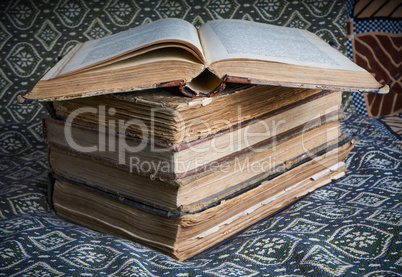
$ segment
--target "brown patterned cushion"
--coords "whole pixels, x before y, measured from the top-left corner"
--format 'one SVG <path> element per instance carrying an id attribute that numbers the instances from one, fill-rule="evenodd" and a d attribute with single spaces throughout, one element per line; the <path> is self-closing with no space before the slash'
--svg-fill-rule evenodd
<path id="1" fill-rule="evenodd" d="M 384 84 L 389 84 L 391 88 L 390 93 L 386 95 L 374 94 L 365 94 L 366 105 L 368 114 L 372 116 L 394 115 L 402 112 L 402 70 L 401 66 L 402 56 L 402 34 L 394 34 L 379 32 L 369 32 L 367 33 L 355 34 L 352 40 L 354 61 L 359 65 L 373 74 L 378 81 Z"/>

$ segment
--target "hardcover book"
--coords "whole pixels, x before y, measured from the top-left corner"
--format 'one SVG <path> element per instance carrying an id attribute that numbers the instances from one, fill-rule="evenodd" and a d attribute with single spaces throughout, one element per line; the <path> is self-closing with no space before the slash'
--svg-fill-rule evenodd
<path id="1" fill-rule="evenodd" d="M 76 182 L 56 176 L 51 189 L 53 193 L 51 197 L 57 214 L 78 223 L 99 231 L 120 236 L 136 241 L 165 253 L 179 260 L 184 260 L 197 254 L 228 238 L 238 232 L 269 215 L 285 207 L 297 199 L 318 188 L 344 175 L 345 167 L 343 163 L 338 161 L 345 158 L 353 146 L 353 142 L 348 142 L 293 168 L 286 172 L 272 176 L 257 183 L 249 189 L 238 194 L 233 194 L 204 208 L 193 212 L 183 213 L 171 213 L 110 193 Z"/>
<path id="2" fill-rule="evenodd" d="M 175 148 L 183 147 L 183 142 L 189 142 L 212 135 L 223 129 L 233 129 L 245 122 L 261 117 L 270 113 L 279 113 L 306 102 L 312 103 L 314 99 L 332 92 L 315 89 L 289 88 L 274 86 L 229 86 L 221 93 L 213 97 L 203 98 L 188 98 L 179 93 L 178 88 L 164 89 L 156 89 L 73 99 L 66 101 L 56 101 L 52 103 L 54 109 L 55 117 L 71 122 L 75 122 L 128 134 L 146 140 L 156 140 L 160 143 L 170 145 Z M 333 102 L 334 109 L 339 108 L 340 103 L 338 99 Z M 119 122 L 131 122 L 133 124 L 126 124 L 119 129 Z M 316 117 L 318 112 L 308 113 Z"/>
<path id="3" fill-rule="evenodd" d="M 66 121 L 51 119 L 47 116 L 44 121 L 44 138 L 50 144 L 98 156 L 100 158 L 107 159 L 115 163 L 127 165 L 135 159 L 151 164 L 164 164 L 163 168 L 156 169 L 153 167 L 148 170 L 150 174 L 158 175 L 167 178 L 181 178 L 192 172 L 196 172 L 212 163 L 216 162 L 246 151 L 252 151 L 256 146 L 297 133 L 305 132 L 313 127 L 339 118 L 341 99 L 339 92 L 324 92 L 317 93 L 312 96 L 274 110 L 264 109 L 250 113 L 244 108 L 235 119 L 236 124 L 231 124 L 224 119 L 231 116 L 224 114 L 211 118 L 206 114 L 207 121 L 203 121 L 204 107 L 200 107 L 187 114 L 178 108 L 158 108 L 158 114 L 150 115 L 147 109 L 140 114 L 142 109 L 132 107 L 125 101 L 119 101 L 126 104 L 126 109 L 115 108 L 117 112 L 112 116 L 99 116 L 99 112 L 95 113 L 82 113 L 78 116 Z M 65 109 L 63 114 L 71 114 L 84 107 L 88 103 L 87 107 L 96 110 L 96 104 L 100 105 L 101 100 L 88 98 L 85 102 L 80 98 L 81 104 L 78 109 L 72 108 L 78 106 L 70 104 L 69 109 Z M 192 141 L 185 141 L 166 142 L 166 139 L 172 137 L 172 129 L 178 139 L 192 138 Z M 56 115 L 68 103 L 57 103 Z M 113 106 L 114 102 L 102 97 L 103 103 L 107 103 L 108 107 Z M 237 108 L 248 107 L 248 103 L 231 106 Z M 172 124 L 168 125 L 165 120 L 169 114 Z M 132 124 L 127 124 L 131 119 L 136 119 Z M 250 118 L 242 122 L 240 117 Z M 250 115 L 261 115 L 251 119 Z M 206 125 L 205 129 L 197 127 Z M 98 125 L 95 120 L 101 120 Z"/>
<path id="4" fill-rule="evenodd" d="M 342 54 L 315 35 L 305 30 L 296 29 L 240 20 L 214 20 L 206 23 L 197 30 L 194 26 L 183 20 L 170 18 L 160 20 L 103 38 L 78 44 L 39 80 L 32 90 L 18 100 L 51 101 L 160 87 L 179 86 L 183 94 L 194 97 L 214 95 L 224 89 L 227 82 L 239 83 L 273 85 L 333 90 L 371 92 L 387 93 L 389 88 L 378 83 L 372 75 L 352 62 Z"/>

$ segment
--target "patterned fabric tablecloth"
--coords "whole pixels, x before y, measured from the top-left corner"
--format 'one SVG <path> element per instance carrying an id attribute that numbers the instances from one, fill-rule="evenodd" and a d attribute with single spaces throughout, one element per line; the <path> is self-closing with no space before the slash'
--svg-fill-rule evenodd
<path id="1" fill-rule="evenodd" d="M 346 161 L 349 170 L 344 177 L 314 192 L 283 211 L 262 221 L 215 248 L 204 252 L 184 262 L 178 262 L 157 252 L 130 241 L 92 231 L 59 218 L 50 210 L 46 200 L 46 176 L 45 145 L 35 139 L 27 124 L 6 125 L 3 133 L 10 136 L 2 139 L 0 151 L 4 153 L 0 159 L 2 174 L 0 180 L 0 276 L 197 276 L 253 276 L 265 274 L 272 276 L 363 276 L 401 276 L 402 266 L 402 204 L 401 200 L 402 186 L 401 177 L 402 147 L 386 133 L 378 130 L 376 120 L 367 120 L 356 115 L 352 115 L 342 123 L 343 131 L 357 138 L 359 142 L 352 151 Z M 7 147 L 6 141 L 12 142 L 13 148 Z"/>
<path id="2" fill-rule="evenodd" d="M 258 276 L 402 276 L 402 230 L 401 177 L 402 147 L 397 141 L 402 139 L 395 133 L 391 133 L 378 119 L 366 119 L 351 113 L 343 123 L 343 131 L 357 138 L 359 142 L 346 160 L 348 171 L 344 177 L 314 192 L 282 211 L 262 221 L 219 245 L 184 262 L 178 262 L 157 252 L 130 241 L 92 231 L 57 217 L 47 204 L 47 178 L 46 145 L 42 142 L 40 118 L 46 113 L 40 105 L 20 105 L 15 102 L 16 94 L 26 92 L 53 62 L 56 56 L 64 53 L 78 42 L 105 36 L 164 17 L 177 17 L 185 19 L 197 26 L 208 20 L 220 18 L 237 18 L 307 29 L 318 34 L 346 54 L 346 3 L 342 1 L 294 1 L 268 0 L 264 1 L 214 0 L 195 1 L 191 0 L 155 1 L 109 0 L 16 0 L 0 2 L 0 145 L 0 276 Z M 345 111 L 353 112 L 354 108 L 349 94 L 344 94 Z"/>

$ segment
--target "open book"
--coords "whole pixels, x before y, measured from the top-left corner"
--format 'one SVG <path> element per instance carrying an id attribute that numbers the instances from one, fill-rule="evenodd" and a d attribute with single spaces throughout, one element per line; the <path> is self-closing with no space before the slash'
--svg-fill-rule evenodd
<path id="1" fill-rule="evenodd" d="M 351 91 L 388 93 L 389 88 L 378 83 L 371 74 L 358 66 L 318 37 L 308 31 L 259 23 L 237 20 L 216 20 L 205 23 L 198 31 L 193 25 L 183 20 L 170 18 L 160 20 L 103 38 L 78 44 L 52 68 L 44 76 L 23 98 L 40 101 L 50 101 L 159 87 L 179 86 L 184 94 L 191 96 L 210 96 L 222 90 L 227 82 L 258 84 Z"/>

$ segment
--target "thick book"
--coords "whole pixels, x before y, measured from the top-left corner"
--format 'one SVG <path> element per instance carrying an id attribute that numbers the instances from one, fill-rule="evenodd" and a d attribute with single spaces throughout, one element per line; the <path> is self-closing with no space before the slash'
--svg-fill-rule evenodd
<path id="1" fill-rule="evenodd" d="M 54 174 L 117 195 L 161 209 L 175 213 L 192 212 L 206 207 L 212 203 L 227 196 L 249 188 L 252 184 L 274 175 L 283 173 L 290 170 L 300 164 L 306 162 L 347 142 L 346 135 L 341 135 L 338 117 L 334 116 L 325 122 L 313 122 L 309 128 L 303 129 L 277 136 L 274 140 L 268 141 L 244 152 L 232 155 L 223 160 L 213 162 L 199 171 L 194 171 L 180 178 L 167 178 L 163 176 L 149 173 L 139 169 L 150 166 L 148 162 L 139 160 L 132 164 L 120 164 L 96 155 L 81 153 L 54 143 L 50 143 L 48 157 L 50 168 Z M 194 155 L 191 159 L 196 160 L 198 156 Z M 338 161 L 343 161 L 340 155 Z"/>
<path id="2" fill-rule="evenodd" d="M 202 210 L 190 213 L 174 214 L 121 197 L 80 183 L 57 177 L 52 187 L 50 198 L 58 215 L 93 229 L 131 239 L 159 250 L 179 260 L 184 260 L 197 254 L 224 240 L 272 213 L 285 207 L 297 199 L 337 178 L 341 177 L 346 169 L 343 163 L 338 161 L 345 158 L 353 146 L 353 141 L 342 145 L 296 167 L 291 170 L 260 182 L 252 188 L 240 194 L 232 195 Z"/>
<path id="3" fill-rule="evenodd" d="M 140 167 L 138 171 L 171 179 L 184 177 L 202 170 L 210 165 L 246 151 L 252 151 L 257 146 L 297 132 L 306 131 L 316 126 L 332 120 L 338 120 L 340 115 L 341 98 L 339 92 L 328 92 L 324 91 L 276 110 L 266 113 L 261 116 L 240 122 L 227 128 L 223 124 L 223 129 L 214 128 L 217 132 L 192 141 L 170 144 L 162 143 L 163 132 L 158 132 L 153 128 L 146 129 L 155 131 L 151 134 L 160 133 L 157 138 L 145 140 L 143 134 L 135 133 L 137 124 L 123 126 L 133 127 L 132 135 L 127 135 L 127 132 L 117 132 L 122 128 L 103 128 L 99 125 L 91 125 L 85 124 L 85 118 L 71 122 L 45 117 L 43 121 L 43 137 L 48 144 L 95 156 L 100 159 L 110 160 L 111 162 L 128 166 L 136 162 L 150 165 L 146 167 Z M 155 119 L 141 120 L 142 124 L 165 126 L 156 115 Z M 199 122 L 198 116 L 181 121 L 177 120 L 177 126 L 193 125 L 191 119 L 195 122 Z M 174 114 L 176 118 L 186 118 L 176 110 Z M 193 110 L 193 117 L 196 112 L 202 114 L 203 108 Z M 113 119 L 101 120 L 105 122 L 117 121 Z M 218 117 L 217 121 L 221 122 L 223 115 Z M 237 107 L 248 107 L 243 104 Z M 184 130 L 192 128 L 183 127 Z M 103 103 L 108 103 L 106 98 Z M 137 116 L 135 120 L 142 118 Z"/>
<path id="4" fill-rule="evenodd" d="M 160 20 L 103 38 L 78 44 L 41 78 L 35 87 L 19 100 L 50 101 L 159 87 L 178 86 L 185 95 L 197 97 L 214 95 L 222 90 L 227 83 L 236 83 L 259 84 L 334 90 L 388 93 L 389 88 L 378 83 L 370 73 L 355 64 L 342 54 L 315 35 L 305 30 L 239 20 L 214 20 L 206 23 L 197 30 L 194 26 L 183 20 L 170 18 Z"/>
<path id="5" fill-rule="evenodd" d="M 326 91 L 298 88 L 290 88 L 270 86 L 229 86 L 219 95 L 209 98 L 188 98 L 181 95 L 177 88 L 165 89 L 156 89 L 98 96 L 85 98 L 71 99 L 67 101 L 53 101 L 54 116 L 73 123 L 75 122 L 95 126 L 100 129 L 105 128 L 109 131 L 124 133 L 147 140 L 156 140 L 160 143 L 168 144 L 175 148 L 182 147 L 176 144 L 197 140 L 211 135 L 223 129 L 235 129 L 240 124 L 268 114 L 279 113 L 332 92 Z M 311 107 L 310 116 L 316 116 L 315 108 Z M 334 107 L 340 105 L 340 101 L 333 100 Z M 338 95 L 340 100 L 341 96 L 339 92 L 333 92 Z"/>

